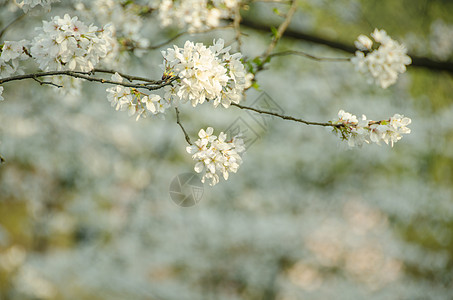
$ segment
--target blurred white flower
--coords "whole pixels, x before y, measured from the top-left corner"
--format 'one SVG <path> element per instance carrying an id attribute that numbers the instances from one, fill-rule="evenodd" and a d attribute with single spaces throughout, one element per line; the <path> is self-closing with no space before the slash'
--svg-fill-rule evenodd
<path id="1" fill-rule="evenodd" d="M 160 2 L 158 9 L 159 11 L 159 17 L 162 27 L 166 27 L 171 25 L 175 25 L 181 28 L 187 27 L 190 33 L 219 26 L 220 20 L 225 19 L 232 18 L 239 1 L 233 0 L 217 0 L 213 1 L 201 0 L 186 0 L 182 1 L 164 0 Z"/>
<path id="2" fill-rule="evenodd" d="M 15 1 L 14 1 L 16 5 L 17 5 L 26 13 L 30 10 L 39 5 L 46 9 L 50 11 L 51 7 L 51 3 L 58 2 L 60 2 L 60 0 L 22 0 L 21 2 Z"/>
<path id="3" fill-rule="evenodd" d="M 363 51 L 370 50 L 373 44 L 372 40 L 366 36 L 364 35 L 360 35 L 358 38 L 358 40 L 354 42 L 355 45 L 358 49 Z"/>
<path id="4" fill-rule="evenodd" d="M 430 45 L 431 51 L 436 57 L 440 59 L 445 60 L 453 56 L 453 24 L 449 24 L 445 23 L 441 20 L 438 20 L 432 23 L 431 28 Z"/>
<path id="5" fill-rule="evenodd" d="M 390 38 L 384 30 L 375 29 L 375 31 L 370 35 L 381 45 L 376 49 L 372 50 L 372 41 L 364 35 L 359 36 L 358 41 L 355 42 L 356 47 L 362 51 L 357 51 L 351 61 L 359 72 L 369 75 L 372 82 L 373 80 L 383 88 L 386 88 L 396 82 L 399 73 L 404 73 L 406 70 L 406 65 L 411 64 L 411 59 L 407 54 L 407 50 L 405 46 Z M 372 51 L 365 54 L 363 51 Z"/>

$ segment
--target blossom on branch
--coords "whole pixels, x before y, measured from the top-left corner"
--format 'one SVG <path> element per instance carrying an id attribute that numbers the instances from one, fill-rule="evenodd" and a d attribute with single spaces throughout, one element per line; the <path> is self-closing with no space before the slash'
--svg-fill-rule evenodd
<path id="1" fill-rule="evenodd" d="M 391 147 L 402 138 L 402 134 L 408 134 L 412 131 L 406 126 L 411 123 L 411 119 L 402 115 L 396 114 L 387 120 L 375 121 L 368 120 L 364 114 L 359 121 L 356 116 L 346 112 L 344 110 L 340 110 L 338 114 L 338 120 L 331 123 L 343 125 L 338 127 L 334 127 L 334 130 L 340 133 L 343 140 L 347 140 L 349 147 L 361 146 L 365 143 L 373 142 L 379 145 L 381 141 L 391 145 Z"/>
<path id="2" fill-rule="evenodd" d="M 206 130 L 202 129 L 198 132 L 199 139 L 192 145 L 186 147 L 186 151 L 191 154 L 193 159 L 197 162 L 195 165 L 194 170 L 198 173 L 204 172 L 202 179 L 203 184 L 207 180 L 209 181 L 209 185 L 213 186 L 219 182 L 219 176 L 216 172 L 221 172 L 225 180 L 227 180 L 230 172 L 236 173 L 242 161 L 240 153 L 244 152 L 245 150 L 243 139 L 238 136 L 236 136 L 227 142 L 227 135 L 223 132 L 220 133 L 218 137 L 212 134 L 214 131 L 212 127 L 208 127 Z"/>
<path id="3" fill-rule="evenodd" d="M 375 30 L 371 35 L 378 44 L 378 47 L 373 49 L 373 42 L 367 37 L 361 34 L 355 44 L 360 51 L 356 51 L 355 56 L 351 60 L 351 61 L 359 72 L 369 75 L 370 82 L 374 81 L 383 88 L 386 88 L 396 82 L 399 73 L 404 73 L 406 70 L 406 65 L 411 64 L 411 59 L 407 54 L 407 50 L 405 46 L 390 38 L 384 30 L 375 29 Z"/>
<path id="4" fill-rule="evenodd" d="M 229 53 L 230 47 L 224 47 L 224 41 L 220 39 L 214 42 L 213 46 L 207 47 L 201 43 L 194 44 L 193 42 L 187 41 L 182 49 L 176 46 L 161 52 L 164 58 L 163 68 L 166 76 L 174 76 L 178 78 L 175 84 L 176 95 L 172 95 L 176 101 L 180 101 L 183 103 L 190 101 L 194 107 L 207 101 L 212 101 L 215 108 L 221 103 L 226 109 L 233 103 L 239 103 L 246 85 L 246 71 L 240 59 L 242 55 L 239 52 L 232 55 Z"/>
<path id="5" fill-rule="evenodd" d="M 19 65 L 19 61 L 24 60 L 29 58 L 26 53 L 24 49 L 30 43 L 26 40 L 19 41 L 5 41 L 0 47 L 0 78 L 8 77 L 16 73 L 23 73 Z"/>
<path id="6" fill-rule="evenodd" d="M 136 115 L 136 121 L 141 117 L 146 118 L 149 112 L 154 115 L 164 114 L 166 110 L 171 106 L 169 101 L 165 100 L 161 96 L 153 94 L 144 94 L 136 89 L 127 87 L 119 85 L 105 89 L 107 93 L 107 99 L 116 110 L 128 111 L 128 115 L 131 116 Z M 112 76 L 112 80 L 122 84 L 123 78 L 117 73 Z"/>
<path id="7" fill-rule="evenodd" d="M 49 22 L 43 20 L 43 26 L 36 28 L 39 34 L 34 38 L 33 45 L 30 50 L 33 57 L 39 65 L 41 69 L 45 71 L 54 70 L 63 70 L 82 71 L 86 72 L 92 70 L 96 64 L 112 50 L 111 40 L 113 32 L 107 24 L 102 30 L 93 25 L 87 26 L 76 17 L 71 18 L 67 13 L 63 18 L 56 16 Z"/>

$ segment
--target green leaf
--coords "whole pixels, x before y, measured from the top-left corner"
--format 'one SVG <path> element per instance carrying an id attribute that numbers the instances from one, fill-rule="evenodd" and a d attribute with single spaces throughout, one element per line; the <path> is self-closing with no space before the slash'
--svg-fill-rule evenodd
<path id="1" fill-rule="evenodd" d="M 274 37 L 277 38 L 278 36 L 278 30 L 273 26 L 271 26 L 271 30 Z"/>

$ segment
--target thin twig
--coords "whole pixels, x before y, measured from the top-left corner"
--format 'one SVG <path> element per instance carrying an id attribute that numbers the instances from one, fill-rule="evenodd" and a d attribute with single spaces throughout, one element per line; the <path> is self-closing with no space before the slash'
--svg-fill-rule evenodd
<path id="1" fill-rule="evenodd" d="M 26 15 L 23 13 L 17 17 L 3 28 L 0 32 L 0 40 L 4 34 L 7 30 L 9 28 L 15 23 L 23 18 Z"/>
<path id="2" fill-rule="evenodd" d="M 58 88 L 62 88 L 63 86 L 53 83 L 54 82 L 42 81 L 40 80 L 35 77 L 33 77 L 33 81 L 34 80 L 40 84 L 41 85 L 50 85 L 54 86 Z"/>
<path id="3" fill-rule="evenodd" d="M 51 71 L 47 72 L 42 72 L 30 74 L 13 76 L 0 79 L 0 84 L 12 81 L 22 80 L 29 79 L 33 79 L 46 76 L 51 76 L 60 75 L 67 76 L 84 79 L 88 81 L 95 82 L 111 84 L 119 85 L 127 87 L 144 89 L 151 90 L 157 90 L 163 87 L 172 83 L 178 77 L 171 77 L 165 80 L 157 81 L 155 86 L 149 86 L 149 84 L 142 84 L 144 83 L 137 84 L 122 82 L 118 82 L 110 80 L 100 78 L 92 77 L 91 72 L 69 71 Z"/>
<path id="4" fill-rule="evenodd" d="M 334 40 L 327 39 L 315 34 L 296 30 L 289 29 L 285 31 L 285 38 L 289 38 L 306 41 L 315 44 L 324 45 L 337 50 L 341 50 L 353 54 L 358 50 L 353 45 Z M 445 71 L 453 74 L 453 61 L 441 61 L 428 57 L 417 56 L 411 53 L 408 53 L 412 60 L 411 66 L 415 67 L 424 68 L 435 71 Z M 259 23 L 246 18 L 241 21 L 242 26 L 261 31 L 269 32 L 269 24 Z"/>
<path id="5" fill-rule="evenodd" d="M 183 32 L 182 32 L 169 39 L 166 41 L 159 44 L 147 47 L 147 49 L 152 50 L 154 50 L 162 47 L 177 39 L 187 33 L 189 32 L 185 31 Z"/>
<path id="6" fill-rule="evenodd" d="M 238 4 L 237 6 L 234 13 L 234 22 L 233 24 L 236 35 L 235 34 L 235 39 L 237 42 L 237 48 L 238 52 L 241 52 L 241 48 L 242 44 L 241 37 L 240 23 L 242 18 L 241 17 L 240 11 L 240 7 Z"/>
<path id="7" fill-rule="evenodd" d="M 267 61 L 266 60 L 269 56 L 275 47 L 277 43 L 283 35 L 290 23 L 295 12 L 297 8 L 297 2 L 296 0 L 292 0 L 291 2 L 291 6 L 287 14 L 285 19 L 280 25 L 278 28 L 277 33 L 263 55 L 262 54 L 263 61 Z"/>
<path id="8" fill-rule="evenodd" d="M 175 107 L 176 115 L 176 121 L 178 125 L 179 125 L 183 132 L 186 140 L 189 145 L 192 145 L 190 138 L 187 133 L 185 129 L 180 121 L 179 111 L 177 107 Z"/>
<path id="9" fill-rule="evenodd" d="M 316 61 L 335 61 L 339 62 L 350 61 L 350 58 L 336 58 L 322 57 L 318 57 L 304 52 L 302 51 L 288 50 L 286 51 L 276 52 L 269 55 L 269 57 L 281 56 L 292 55 L 302 56 Z"/>
<path id="10" fill-rule="evenodd" d="M 237 107 L 241 109 L 249 110 L 257 112 L 261 114 L 265 114 L 274 116 L 278 117 L 282 119 L 289 120 L 301 123 L 308 125 L 314 125 L 328 127 L 334 127 L 339 128 L 345 126 L 342 124 L 337 124 L 329 123 L 315 122 L 307 121 L 299 118 L 291 117 L 293 116 L 282 115 L 277 113 L 266 111 L 261 110 L 253 107 L 249 107 L 238 104 L 232 103 L 231 105 Z"/>

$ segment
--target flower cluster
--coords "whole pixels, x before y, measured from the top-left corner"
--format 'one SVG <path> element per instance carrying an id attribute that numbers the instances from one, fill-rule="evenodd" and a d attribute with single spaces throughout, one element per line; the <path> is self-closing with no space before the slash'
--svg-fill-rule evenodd
<path id="1" fill-rule="evenodd" d="M 174 94 L 171 99 L 177 102 L 180 100 L 184 103 L 190 100 L 194 107 L 206 101 L 213 101 L 213 105 L 216 107 L 220 104 L 227 108 L 233 103 L 239 103 L 246 84 L 246 72 L 244 66 L 240 60 L 242 54 L 238 53 L 231 55 L 229 53 L 230 47 L 224 48 L 224 41 L 220 39 L 214 42 L 213 46 L 207 47 L 201 43 L 195 44 L 189 41 L 185 43 L 184 48 L 174 47 L 161 52 L 164 58 L 164 64 L 165 76 L 177 76 L 176 85 L 173 89 Z"/>
<path id="2" fill-rule="evenodd" d="M 205 170 L 202 180 L 203 184 L 207 178 L 210 185 L 213 186 L 219 182 L 219 176 L 216 172 L 221 172 L 225 180 L 227 180 L 230 172 L 236 173 L 242 161 L 240 154 L 245 151 L 244 141 L 238 135 L 229 141 L 226 141 L 227 136 L 225 133 L 221 132 L 218 137 L 213 134 L 213 127 L 209 127 L 205 130 L 201 129 L 197 135 L 201 138 L 196 141 L 194 145 L 188 146 L 186 149 L 188 153 L 192 154 L 192 157 L 196 162 L 194 169 L 198 174 Z"/>
<path id="3" fill-rule="evenodd" d="M 15 1 L 16 5 L 17 5 L 26 13 L 30 10 L 39 5 L 46 9 L 50 11 L 51 5 L 51 3 L 56 2 L 60 2 L 60 0 L 23 0 L 20 2 Z"/>
<path id="4" fill-rule="evenodd" d="M 219 26 L 220 19 L 224 19 L 232 17 L 240 1 L 236 0 L 216 0 L 212 1 L 204 0 L 163 0 L 159 5 L 159 18 L 163 27 L 169 26 L 174 24 L 181 28 L 188 27 L 189 32 L 194 32 Z"/>
<path id="5" fill-rule="evenodd" d="M 51 70 L 61 70 L 88 71 L 92 70 L 99 60 L 107 55 L 112 48 L 110 42 L 112 39 L 112 29 L 108 24 L 101 30 L 92 25 L 88 26 L 83 23 L 76 17 L 71 18 L 67 13 L 63 18 L 56 16 L 49 22 L 43 20 L 43 27 L 36 28 L 39 33 L 35 38 L 30 49 L 32 55 L 36 60 L 42 70 L 46 71 Z"/>
<path id="6" fill-rule="evenodd" d="M 136 121 L 141 117 L 147 117 L 147 112 L 151 112 L 154 115 L 163 114 L 166 109 L 170 107 L 170 103 L 158 95 L 154 94 L 147 95 L 133 88 L 126 87 L 121 85 L 117 85 L 106 90 L 108 94 L 107 97 L 112 106 L 117 110 L 127 110 L 130 117 L 131 116 L 136 115 Z M 113 81 L 121 83 L 123 82 L 123 78 L 117 73 L 111 76 Z"/>
<path id="7" fill-rule="evenodd" d="M 373 142 L 378 144 L 382 141 L 392 146 L 402 138 L 402 134 L 408 134 L 412 131 L 406 126 L 411 123 L 411 119 L 398 114 L 396 114 L 388 120 L 376 121 L 368 120 L 364 114 L 359 121 L 356 116 L 342 110 L 340 110 L 338 114 L 338 120 L 331 123 L 343 125 L 339 127 L 335 127 L 335 130 L 339 132 L 344 140 L 347 140 L 350 147 L 361 146 L 365 143 Z"/>
<path id="8" fill-rule="evenodd" d="M 0 88 L 0 101 L 3 101 L 4 99 L 2 95 L 4 89 L 1 85 Z"/>
<path id="9" fill-rule="evenodd" d="M 29 43 L 27 40 L 23 40 L 19 41 L 5 41 L 3 45 L 0 45 L 0 78 L 2 78 L 10 76 L 17 72 L 21 72 L 19 65 L 19 61 L 22 60 L 28 59 L 25 48 Z"/>
<path id="10" fill-rule="evenodd" d="M 374 81 L 383 88 L 386 88 L 396 82 L 399 73 L 404 73 L 406 70 L 406 65 L 411 64 L 411 58 L 406 54 L 407 50 L 405 46 L 390 38 L 384 30 L 375 29 L 375 30 L 371 35 L 379 45 L 378 47 L 373 49 L 373 43 L 371 39 L 364 35 L 360 35 L 355 43 L 356 47 L 361 51 L 356 51 L 355 56 L 351 60 L 359 72 L 370 75 L 370 81 Z"/>

